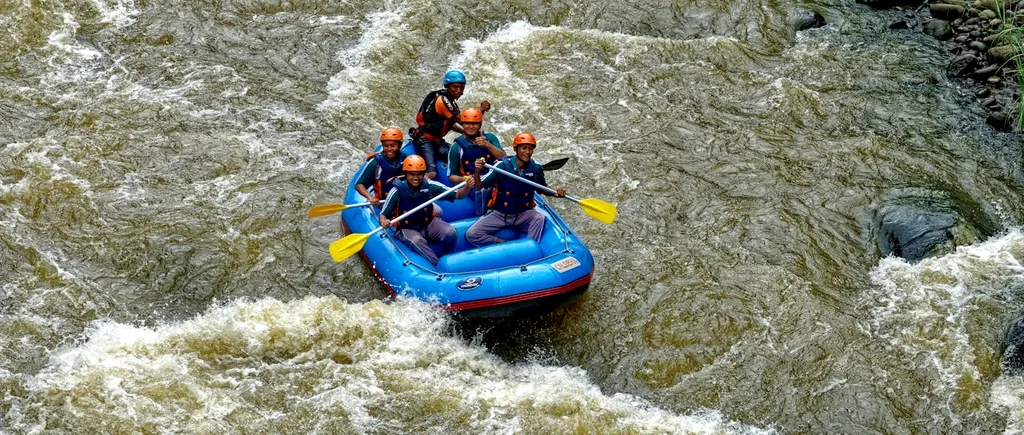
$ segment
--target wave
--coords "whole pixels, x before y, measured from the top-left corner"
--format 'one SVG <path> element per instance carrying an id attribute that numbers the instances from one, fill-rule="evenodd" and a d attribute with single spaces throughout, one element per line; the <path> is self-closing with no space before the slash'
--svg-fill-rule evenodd
<path id="1" fill-rule="evenodd" d="M 444 312 L 415 301 L 347 303 L 335 297 L 308 298 L 287 303 L 275 300 L 237 301 L 213 308 L 191 320 L 148 328 L 107 321 L 96 322 L 86 331 L 86 342 L 54 352 L 45 368 L 26 382 L 27 397 L 16 400 L 7 417 L 13 429 L 29 431 L 37 428 L 117 432 L 164 431 L 199 433 L 238 431 L 365 433 L 501 433 L 618 432 L 647 433 L 771 433 L 734 423 L 711 409 L 684 416 L 660 409 L 637 397 L 624 394 L 606 394 L 589 380 L 585 371 L 576 367 L 508 363 L 479 348 L 447 334 L 448 324 Z"/>
<path id="2" fill-rule="evenodd" d="M 887 257 L 870 273 L 874 286 L 862 296 L 862 306 L 871 314 L 861 327 L 865 333 L 881 340 L 899 355 L 896 360 L 909 361 L 919 375 L 926 374 L 936 397 L 944 397 L 951 408 L 976 408 L 989 401 L 989 385 L 997 378 L 999 369 L 999 339 L 1021 300 L 1018 294 L 1024 286 L 1024 233 L 1018 228 L 978 244 L 959 247 L 954 253 L 924 260 L 917 264 L 909 264 L 899 258 Z"/>

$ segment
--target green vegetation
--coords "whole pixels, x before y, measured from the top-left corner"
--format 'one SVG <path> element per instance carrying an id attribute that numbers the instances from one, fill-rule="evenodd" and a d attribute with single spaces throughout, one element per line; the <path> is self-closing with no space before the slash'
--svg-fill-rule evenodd
<path id="1" fill-rule="evenodd" d="M 1019 15 L 1012 11 L 1007 11 L 1002 2 L 995 1 L 995 11 L 1000 20 L 999 31 L 994 41 L 1006 42 L 1015 49 L 1015 54 L 1000 66 L 1003 67 L 1012 62 L 1015 69 L 1017 84 L 1022 96 L 1024 96 L 1024 59 L 1022 55 L 1024 51 L 1024 27 L 1018 26 L 1019 18 L 1024 19 L 1024 14 Z M 1015 104 L 1016 109 L 1014 115 L 1017 130 L 1024 128 L 1024 99 L 1018 98 Z"/>

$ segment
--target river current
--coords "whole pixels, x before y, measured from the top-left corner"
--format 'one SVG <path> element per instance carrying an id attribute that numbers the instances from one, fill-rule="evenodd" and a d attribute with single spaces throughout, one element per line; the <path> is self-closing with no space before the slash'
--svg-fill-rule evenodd
<path id="1" fill-rule="evenodd" d="M 1005 327 L 1024 312 L 1024 202 L 1020 139 L 985 126 L 983 109 L 944 74 L 947 56 L 938 42 L 922 34 L 888 29 L 897 12 L 876 11 L 850 1 L 813 2 L 563 1 L 261 1 L 0 0 L 0 148 L 0 433 L 893 433 L 1019 433 L 1024 431 L 1024 379 L 1000 375 L 999 361 Z M 306 219 L 310 206 L 337 201 L 384 126 L 410 127 L 420 99 L 453 67 L 470 77 L 462 107 L 492 102 L 483 127 L 508 145 L 516 131 L 532 131 L 538 139 L 537 161 L 571 157 L 565 168 L 546 174 L 550 184 L 618 205 L 618 220 L 610 226 L 591 219 L 568 200 L 552 204 L 593 251 L 597 265 L 594 282 L 581 300 L 543 317 L 502 329 L 457 334 L 445 313 L 420 301 L 383 301 L 385 292 L 362 262 L 332 262 L 326 247 L 340 236 L 337 218 Z M 876 240 L 879 209 L 892 202 L 955 203 L 994 232 L 915 264 L 881 255 Z M 829 25 L 796 33 L 790 23 L 810 9 L 822 13 Z"/>

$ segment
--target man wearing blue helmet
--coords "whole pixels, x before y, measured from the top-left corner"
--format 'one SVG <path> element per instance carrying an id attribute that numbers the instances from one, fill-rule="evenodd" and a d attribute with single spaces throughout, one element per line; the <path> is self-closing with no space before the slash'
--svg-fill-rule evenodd
<path id="1" fill-rule="evenodd" d="M 428 93 L 422 102 L 416 117 L 417 127 L 411 131 L 414 142 L 416 153 L 425 159 L 427 167 L 427 178 L 432 179 L 436 178 L 438 156 L 447 156 L 451 144 L 444 141 L 444 136 L 453 130 L 459 133 L 465 133 L 458 123 L 460 110 L 456 102 L 464 93 L 466 82 L 466 77 L 461 71 L 451 70 L 446 73 L 443 78 L 443 88 Z M 489 101 L 483 100 L 480 105 L 480 110 L 486 112 L 490 107 Z"/>

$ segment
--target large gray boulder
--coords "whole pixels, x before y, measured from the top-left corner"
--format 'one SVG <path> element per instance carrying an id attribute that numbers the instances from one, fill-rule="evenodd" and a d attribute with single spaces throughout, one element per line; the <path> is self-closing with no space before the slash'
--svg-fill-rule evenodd
<path id="1" fill-rule="evenodd" d="M 904 192 L 895 194 L 883 200 L 876 206 L 873 233 L 879 250 L 882 256 L 894 255 L 914 264 L 925 258 L 953 252 L 956 246 L 966 245 L 975 243 L 994 234 L 996 226 L 981 209 L 979 204 L 962 204 L 948 199 L 941 193 L 922 190 L 916 190 L 912 193 Z"/>
<path id="2" fill-rule="evenodd" d="M 942 250 L 952 238 L 952 230 L 959 220 L 958 216 L 951 212 L 930 210 L 922 207 L 908 206 L 887 208 L 882 215 L 879 224 L 880 234 L 878 240 L 878 246 L 884 256 L 891 254 L 905 259 L 910 262 L 917 262 L 931 254 L 936 250 Z"/>
<path id="3" fill-rule="evenodd" d="M 1024 318 L 1020 318 L 1015 321 L 1007 330 L 1004 343 L 1005 347 L 1001 360 L 1002 373 L 1005 375 L 1020 375 L 1024 374 Z"/>
<path id="4" fill-rule="evenodd" d="M 938 19 L 934 19 L 926 23 L 923 30 L 925 34 L 929 35 L 939 40 L 945 40 L 950 39 L 953 35 L 952 27 L 948 21 Z"/>
<path id="5" fill-rule="evenodd" d="M 929 8 L 931 14 L 934 18 L 943 20 L 950 21 L 963 17 L 966 11 L 965 7 L 957 5 L 945 4 L 932 4 Z"/>

